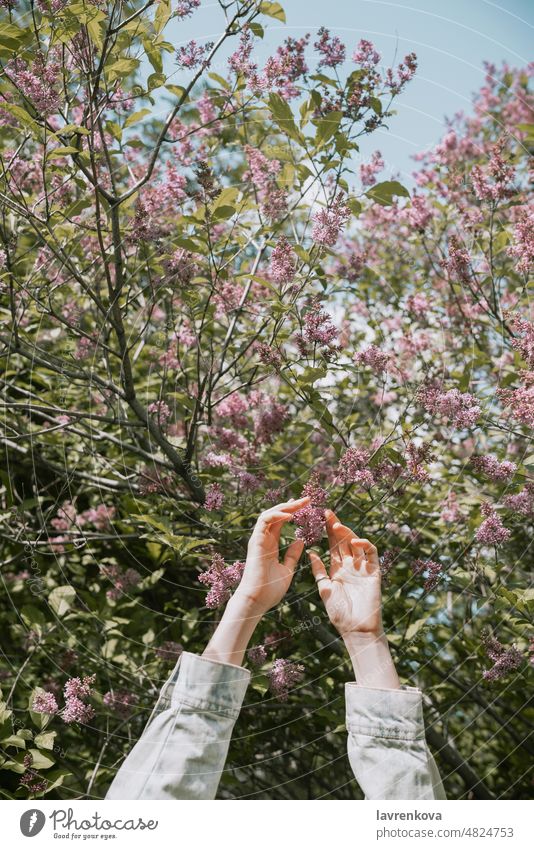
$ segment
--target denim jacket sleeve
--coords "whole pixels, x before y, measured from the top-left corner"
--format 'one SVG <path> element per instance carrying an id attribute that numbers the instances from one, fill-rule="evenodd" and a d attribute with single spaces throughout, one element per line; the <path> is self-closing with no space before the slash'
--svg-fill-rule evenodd
<path id="1" fill-rule="evenodd" d="M 346 698 L 346 723 L 348 734 L 348 756 L 354 774 L 367 799 L 388 799 L 409 800 L 446 798 L 438 769 L 426 743 L 422 704 L 422 692 L 416 688 L 406 687 L 396 690 L 367 688 L 353 683 L 347 683 L 345 692 Z"/>
<path id="2" fill-rule="evenodd" d="M 232 733 L 250 678 L 250 672 L 242 667 L 212 661 L 183 651 L 170 677 L 162 689 L 156 705 L 141 736 L 119 769 L 106 795 L 106 799 L 214 799 L 225 762 Z"/>

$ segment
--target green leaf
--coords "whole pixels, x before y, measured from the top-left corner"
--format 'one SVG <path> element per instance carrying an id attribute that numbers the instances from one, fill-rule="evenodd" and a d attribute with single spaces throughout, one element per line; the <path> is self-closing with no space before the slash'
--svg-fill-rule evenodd
<path id="1" fill-rule="evenodd" d="M 72 586 L 66 585 L 65 586 L 55 587 L 49 595 L 48 600 L 51 607 L 57 615 L 59 617 L 61 617 L 69 610 L 73 603 L 76 596 L 76 591 Z"/>
<path id="2" fill-rule="evenodd" d="M 286 18 L 285 11 L 279 3 L 275 2 L 268 2 L 265 0 L 260 4 L 259 12 L 280 21 L 283 23 L 286 23 Z"/>
<path id="3" fill-rule="evenodd" d="M 47 769 L 55 764 L 55 759 L 50 755 L 40 750 L 32 747 L 29 751 L 33 758 L 32 763 L 32 768 L 39 770 Z"/>
<path id="4" fill-rule="evenodd" d="M 274 92 L 269 95 L 268 101 L 269 107 L 274 118 L 279 127 L 291 137 L 299 140 L 301 137 L 294 122 L 292 110 L 288 104 L 281 96 Z"/>
<path id="5" fill-rule="evenodd" d="M 52 731 L 48 732 L 44 732 L 36 735 L 34 739 L 35 744 L 41 749 L 49 750 L 53 750 L 55 738 L 57 733 L 58 732 Z"/>
<path id="6" fill-rule="evenodd" d="M 362 205 L 360 201 L 350 196 L 347 200 L 347 205 L 353 214 L 357 216 L 361 213 L 362 209 Z"/>
<path id="7" fill-rule="evenodd" d="M 154 26 L 156 33 L 160 33 L 164 28 L 170 17 L 172 9 L 170 0 L 159 0 L 158 6 L 154 18 Z"/>
<path id="8" fill-rule="evenodd" d="M 213 220 L 226 220 L 230 218 L 235 214 L 236 210 L 233 206 L 224 205 L 216 208 L 213 212 L 212 216 Z"/>
<path id="9" fill-rule="evenodd" d="M 264 29 L 260 23 L 256 22 L 252 22 L 248 24 L 249 29 L 253 32 L 256 37 L 263 38 L 264 36 Z"/>
<path id="10" fill-rule="evenodd" d="M 164 86 L 168 91 L 175 95 L 178 99 L 182 98 L 185 92 L 185 90 L 182 86 L 178 86 L 173 84 L 168 84 Z"/>
<path id="11" fill-rule="evenodd" d="M 61 146 L 56 148 L 50 149 L 47 153 L 47 158 L 51 158 L 55 156 L 64 156 L 72 154 L 76 154 L 80 152 L 79 149 L 73 146 Z"/>
<path id="12" fill-rule="evenodd" d="M 343 117 L 343 113 L 339 111 L 332 111 L 318 122 L 316 134 L 314 141 L 316 148 L 320 148 L 336 133 L 339 128 L 340 123 Z"/>
<path id="13" fill-rule="evenodd" d="M 392 204 L 394 196 L 402 196 L 409 197 L 409 192 L 404 186 L 397 181 L 384 181 L 373 186 L 365 193 L 367 197 L 383 206 L 387 206 Z"/>
<path id="14" fill-rule="evenodd" d="M 143 119 L 146 115 L 151 114 L 151 110 L 147 108 L 144 108 L 135 112 L 127 117 L 123 124 L 123 128 L 129 127 L 137 123 Z"/>
<path id="15" fill-rule="evenodd" d="M 130 75 L 139 67 L 139 60 L 132 58 L 123 58 L 114 62 L 110 65 L 106 67 L 107 76 L 110 82 L 128 77 Z M 154 70 L 157 70 L 161 72 L 161 67 Z"/>

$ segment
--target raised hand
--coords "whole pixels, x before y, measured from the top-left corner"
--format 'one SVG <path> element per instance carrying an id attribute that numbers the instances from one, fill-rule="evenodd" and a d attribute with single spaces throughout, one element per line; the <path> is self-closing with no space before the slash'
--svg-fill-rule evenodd
<path id="1" fill-rule="evenodd" d="M 304 546 L 302 540 L 295 540 L 290 544 L 282 561 L 279 552 L 280 533 L 284 524 L 292 519 L 294 514 L 309 503 L 310 497 L 305 497 L 273 506 L 260 514 L 249 541 L 245 569 L 236 594 L 250 605 L 255 612 L 264 613 L 279 602 L 285 595 L 290 585 L 297 564 Z"/>
<path id="2" fill-rule="evenodd" d="M 326 510 L 326 525 L 330 549 L 330 563 L 329 574 L 319 556 L 313 551 L 309 552 L 313 572 L 319 592 L 331 622 L 342 636 L 352 632 L 367 633 L 377 635 L 383 633 L 381 606 L 380 572 L 377 549 L 369 540 L 359 537 L 349 528 L 341 523 L 331 510 Z"/>

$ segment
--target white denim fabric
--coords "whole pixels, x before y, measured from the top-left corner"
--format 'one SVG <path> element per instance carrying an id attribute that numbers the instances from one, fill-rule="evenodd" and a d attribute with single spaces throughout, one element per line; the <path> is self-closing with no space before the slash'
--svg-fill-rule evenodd
<path id="1" fill-rule="evenodd" d="M 214 799 L 223 770 L 231 737 L 251 675 L 250 671 L 242 667 L 212 661 L 188 652 L 183 652 L 170 677 L 161 690 L 157 703 L 139 739 L 119 769 L 106 795 L 105 799 Z M 445 798 L 438 771 L 425 743 L 421 692 L 412 688 L 397 690 L 381 690 L 365 688 L 352 683 L 346 685 L 346 700 L 349 759 L 356 778 L 368 799 L 422 799 Z"/>

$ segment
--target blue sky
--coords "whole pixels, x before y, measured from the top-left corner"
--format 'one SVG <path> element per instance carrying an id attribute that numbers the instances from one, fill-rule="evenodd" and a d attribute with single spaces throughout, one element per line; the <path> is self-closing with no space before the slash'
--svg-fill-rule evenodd
<path id="1" fill-rule="evenodd" d="M 416 78 L 397 101 L 398 115 L 391 119 L 389 130 L 381 130 L 374 134 L 362 154 L 379 147 L 387 164 L 387 171 L 399 173 L 404 182 L 410 183 L 409 176 L 414 167 L 410 157 L 415 153 L 434 144 L 441 136 L 445 117 L 470 108 L 471 93 L 481 86 L 484 76 L 482 64 L 485 59 L 499 64 L 504 60 L 515 66 L 521 66 L 533 59 L 534 27 L 534 2 L 530 0 L 502 0 L 500 4 L 483 0 L 369 0 L 282 0 L 287 18 L 286 26 L 265 18 L 269 22 L 264 42 L 258 45 L 256 60 L 260 66 L 286 35 L 298 36 L 308 31 L 314 35 L 319 26 L 324 25 L 346 42 L 350 53 L 361 37 L 374 41 L 387 65 L 414 49 L 418 56 L 419 68 Z M 189 20 L 174 23 L 166 32 L 167 38 L 178 46 L 192 38 L 202 41 L 215 39 L 224 25 L 217 2 L 202 0 L 201 6 Z M 179 72 L 173 81 L 182 82 Z"/>

